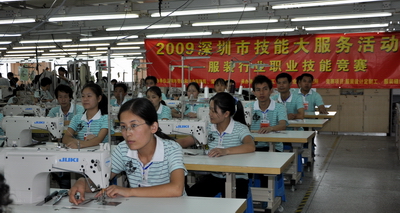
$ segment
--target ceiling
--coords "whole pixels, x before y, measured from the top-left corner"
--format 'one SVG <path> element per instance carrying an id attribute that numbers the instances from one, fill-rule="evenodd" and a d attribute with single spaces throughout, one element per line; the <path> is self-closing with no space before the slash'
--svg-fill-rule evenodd
<path id="1" fill-rule="evenodd" d="M 186 1 L 178 0 L 145 0 L 141 1 L 131 0 L 124 1 L 110 0 L 38 0 L 16 1 L 0 1 L 0 20 L 10 19 L 33 18 L 36 22 L 16 24 L 0 24 L 0 50 L 0 60 L 12 57 L 10 51 L 17 47 L 37 44 L 21 44 L 20 41 L 49 39 L 50 43 L 36 45 L 53 45 L 60 49 L 66 44 L 108 43 L 111 47 L 121 42 L 142 41 L 149 35 L 156 34 L 202 32 L 210 32 L 211 35 L 179 37 L 183 38 L 207 38 L 214 37 L 226 38 L 236 36 L 246 37 L 257 36 L 274 36 L 299 35 L 325 33 L 346 33 L 388 31 L 397 31 L 400 27 L 400 1 L 396 0 L 382 1 L 378 0 L 367 2 L 335 5 L 331 6 L 321 6 L 287 9 L 273 9 L 276 4 L 292 4 L 302 2 L 297 0 L 284 1 L 280 0 L 265 1 L 259 0 L 190 0 Z M 256 11 L 210 14 L 158 17 L 150 17 L 152 12 L 184 11 L 198 9 L 232 8 L 237 6 L 255 7 Z M 390 16 L 384 17 L 331 20 L 301 21 L 295 22 L 293 18 L 316 16 L 370 13 L 373 12 L 390 12 Z M 69 16 L 93 15 L 98 16 L 109 14 L 133 14 L 138 14 L 139 18 L 123 19 L 93 20 L 61 21 L 49 22 L 50 18 Z M 276 23 L 240 24 L 229 24 L 214 26 L 192 26 L 196 22 L 251 20 L 252 19 L 277 19 Z M 322 30 L 308 31 L 309 27 L 335 26 L 350 25 L 363 25 L 366 24 L 386 24 L 388 25 L 371 28 Z M 121 27 L 142 25 L 147 27 L 160 24 L 180 24 L 181 27 L 173 28 L 125 30 L 107 31 L 106 29 L 112 27 L 122 28 Z M 221 34 L 225 31 L 258 30 L 271 30 L 279 29 L 275 32 L 234 34 L 230 33 Z M 109 37 L 111 36 L 120 36 L 116 39 L 100 41 L 83 41 L 80 39 L 96 37 Z M 71 39 L 69 43 L 59 42 L 53 42 L 57 39 Z M 4 37 L 4 34 L 22 34 L 17 36 Z M 295 29 L 286 33 L 281 29 Z M 37 54 L 49 52 L 48 48 Z M 168 38 L 168 36 L 159 36 L 155 38 Z M 90 51 L 95 51 L 95 47 L 90 47 Z M 309 2 L 326 2 L 313 0 Z M 12 43 L 6 44 L 1 44 L 6 41 Z M 130 38 L 129 36 L 137 36 L 137 38 Z M 139 53 L 144 51 L 134 50 Z M 144 45 L 139 45 L 142 49 Z M 340 2 L 345 0 L 336 0 Z M 17 55 L 21 53 L 13 53 Z"/>

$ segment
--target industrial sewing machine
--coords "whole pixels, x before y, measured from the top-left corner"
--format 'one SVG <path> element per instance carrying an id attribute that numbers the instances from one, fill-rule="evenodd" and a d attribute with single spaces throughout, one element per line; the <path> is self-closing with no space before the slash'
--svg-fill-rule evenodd
<path id="1" fill-rule="evenodd" d="M 98 149 L 92 150 L 85 149 L 83 150 L 59 148 L 45 148 L 8 147 L 0 149 L 0 172 L 4 174 L 7 183 L 10 187 L 10 194 L 15 204 L 30 204 L 42 201 L 50 192 L 50 177 L 49 173 L 56 172 L 74 172 L 79 173 L 90 178 L 95 185 L 90 187 L 93 192 L 97 188 L 108 188 L 111 171 L 111 157 L 109 144 L 105 144 Z"/>
<path id="2" fill-rule="evenodd" d="M 181 101 L 179 100 L 164 100 L 167 106 L 171 108 L 181 108 Z"/>
<path id="3" fill-rule="evenodd" d="M 207 127 L 209 122 L 204 120 L 182 120 L 174 119 L 172 120 L 161 120 L 157 122 L 159 122 L 159 126 L 162 130 L 163 133 L 168 134 L 174 134 L 191 135 L 195 137 L 198 141 L 200 143 L 196 145 L 198 145 L 205 146 L 208 142 L 208 136 Z"/>
<path id="4" fill-rule="evenodd" d="M 209 121 L 209 107 L 199 107 L 197 111 L 197 118 L 201 119 L 199 120 L 204 120 Z M 247 126 L 251 126 L 253 113 L 253 109 L 250 107 L 244 107 L 245 121 L 247 125 Z"/>
<path id="5" fill-rule="evenodd" d="M 13 116 L 5 116 L 2 121 L 1 128 L 6 132 L 7 142 L 7 146 L 18 146 L 18 147 L 30 145 L 32 142 L 32 135 L 31 130 L 36 129 L 47 130 L 54 138 L 61 139 L 63 133 L 64 121 L 63 117 L 35 117 Z"/>
<path id="6" fill-rule="evenodd" d="M 42 116 L 46 116 L 46 108 L 38 105 L 5 105 L 3 108 L 3 114 L 4 116 L 19 115 L 23 116 L 24 115 Z"/>

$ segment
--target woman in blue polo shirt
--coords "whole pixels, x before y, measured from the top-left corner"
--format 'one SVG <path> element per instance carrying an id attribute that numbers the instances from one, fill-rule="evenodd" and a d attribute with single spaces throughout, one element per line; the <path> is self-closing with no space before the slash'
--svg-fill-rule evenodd
<path id="1" fill-rule="evenodd" d="M 157 112 L 158 118 L 158 120 L 168 120 L 172 119 L 171 110 L 165 103 L 162 99 L 162 93 L 160 88 L 156 86 L 151 86 L 146 92 L 146 94 L 147 98 L 151 101 Z"/>
<path id="2" fill-rule="evenodd" d="M 82 104 L 85 110 L 84 114 L 75 115 L 70 122 L 68 129 L 63 138 L 63 142 L 67 147 L 75 149 L 79 147 L 81 148 L 95 146 L 103 142 L 103 143 L 107 142 L 108 126 L 108 110 L 107 112 L 108 102 L 107 97 L 103 93 L 101 88 L 98 84 L 90 83 L 84 86 L 82 90 Z M 74 136 L 76 132 L 77 134 L 76 139 Z"/>
<path id="3" fill-rule="evenodd" d="M 121 106 L 118 116 L 121 126 L 121 131 L 125 141 L 118 144 L 112 153 L 112 170 L 111 179 L 123 171 L 126 172 L 131 189 L 119 186 L 113 185 L 106 189 L 106 195 L 112 198 L 118 196 L 128 197 L 132 196 L 139 197 L 176 197 L 184 195 L 184 184 L 185 176 L 187 172 L 183 163 L 183 154 L 181 146 L 162 132 L 158 125 L 157 114 L 155 109 L 150 101 L 144 98 L 137 98 L 127 102 Z M 70 190 L 69 200 L 73 203 L 78 204 L 84 201 L 84 193 L 90 191 L 85 179 L 81 178 L 76 183 Z M 74 195 L 78 192 L 82 195 L 78 201 Z"/>
<path id="4" fill-rule="evenodd" d="M 254 141 L 248 128 L 245 121 L 244 111 L 241 102 L 236 100 L 233 96 L 225 92 L 218 93 L 210 99 L 210 123 L 208 127 L 208 143 L 209 149 L 208 156 L 213 157 L 220 157 L 226 155 L 255 152 L 255 146 Z M 215 197 L 220 191 L 224 197 L 225 191 L 225 178 L 222 173 L 212 173 L 208 175 L 205 175 L 191 187 L 186 189 L 189 196 L 194 196 Z M 247 198 L 248 186 L 248 178 L 247 174 L 236 174 L 236 192 L 238 198 Z M 189 137 L 177 140 L 181 145 L 183 147 L 188 147 L 195 144 L 194 137 Z"/>

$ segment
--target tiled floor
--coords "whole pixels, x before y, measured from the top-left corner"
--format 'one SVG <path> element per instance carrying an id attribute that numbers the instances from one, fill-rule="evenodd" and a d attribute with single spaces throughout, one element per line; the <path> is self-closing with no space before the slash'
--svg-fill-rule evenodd
<path id="1" fill-rule="evenodd" d="M 398 160 L 394 137 L 372 136 L 358 136 L 318 134 L 316 138 L 316 154 L 314 167 L 311 172 L 305 171 L 302 184 L 297 185 L 297 190 L 293 192 L 287 187 L 286 194 L 287 201 L 282 204 L 284 208 L 284 212 L 305 212 L 309 213 L 340 212 L 400 212 L 399 208 L 400 188 L 400 161 Z"/>

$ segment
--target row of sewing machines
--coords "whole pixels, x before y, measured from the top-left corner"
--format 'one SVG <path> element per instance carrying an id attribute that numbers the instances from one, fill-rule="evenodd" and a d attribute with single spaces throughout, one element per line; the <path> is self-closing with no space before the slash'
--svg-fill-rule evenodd
<path id="1" fill-rule="evenodd" d="M 61 146 L 45 147 L 23 147 L 30 145 L 32 140 L 31 129 L 41 129 L 49 131 L 56 138 L 61 139 L 64 129 L 64 119 L 61 117 L 49 118 L 51 117 L 44 117 L 43 109 L 35 105 L 25 105 L 23 106 L 9 106 L 4 108 L 3 112 L 5 116 L 1 122 L 1 126 L 6 133 L 7 140 L 6 147 L 0 149 L 0 172 L 4 173 L 7 182 L 10 186 L 13 201 L 18 204 L 35 203 L 44 199 L 49 193 L 50 186 L 49 173 L 54 172 L 76 172 L 88 177 L 94 182 L 93 190 L 100 188 L 106 188 L 109 183 L 109 178 L 111 170 L 111 163 L 110 144 L 101 144 L 100 149 L 68 149 Z M 192 135 L 198 140 L 197 147 L 204 147 L 207 143 L 207 128 L 209 121 L 209 107 L 202 107 L 197 111 L 198 119 L 183 119 L 163 120 L 159 121 L 159 125 L 163 132 L 167 134 L 186 135 Z M 111 117 L 116 117 L 120 107 L 113 107 L 111 111 Z M 251 123 L 251 111 L 246 108 L 246 121 Z M 22 113 L 34 115 L 35 116 L 16 116 Z"/>

